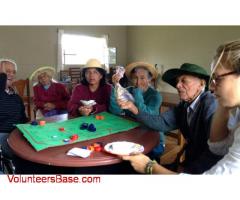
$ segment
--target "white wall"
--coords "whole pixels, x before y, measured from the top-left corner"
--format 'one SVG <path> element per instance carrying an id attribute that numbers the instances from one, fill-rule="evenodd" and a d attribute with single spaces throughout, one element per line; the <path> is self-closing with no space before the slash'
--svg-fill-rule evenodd
<path id="1" fill-rule="evenodd" d="M 210 72 L 210 63 L 213 56 L 218 45 L 226 41 L 240 38 L 240 26 L 231 27 L 233 26 L 130 26 L 127 30 L 127 45 L 128 55 L 127 62 L 140 61 L 145 61 L 153 64 L 164 65 L 164 71 L 170 68 L 181 67 L 179 66 L 185 62 L 194 63 L 204 67 Z M 174 88 L 161 81 L 159 84 L 159 91 L 177 92 Z"/>
<path id="2" fill-rule="evenodd" d="M 64 27 L 56 26 L 0 26 L 0 58 L 6 58 L 4 57 L 15 59 L 19 67 L 18 73 L 17 74 L 18 78 L 26 78 L 36 69 L 40 66 L 47 65 L 57 67 L 57 30 L 60 29 L 67 30 L 65 31 L 69 32 L 92 35 L 98 35 L 109 34 L 109 46 L 117 47 L 117 60 L 118 64 L 126 64 L 126 26 L 62 26 Z"/>
<path id="3" fill-rule="evenodd" d="M 62 26 L 0 26 L 0 57 L 7 57 L 16 60 L 19 67 L 18 78 L 26 78 L 38 67 L 44 65 L 57 66 L 57 29 L 63 29 L 68 32 L 92 35 L 98 35 L 109 34 L 109 46 L 117 47 L 117 64 L 123 65 L 135 61 L 144 61 L 164 66 L 164 71 L 173 67 L 178 67 L 185 62 L 191 62 L 203 66 L 209 71 L 209 66 L 213 55 L 218 45 L 222 42 L 235 39 L 240 38 L 240 26 Z M 160 81 L 159 90 L 172 92 L 176 92 L 175 89 Z"/>

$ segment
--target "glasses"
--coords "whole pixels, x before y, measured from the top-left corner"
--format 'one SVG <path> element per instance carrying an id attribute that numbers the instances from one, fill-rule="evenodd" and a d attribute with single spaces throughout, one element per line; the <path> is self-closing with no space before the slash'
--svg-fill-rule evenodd
<path id="1" fill-rule="evenodd" d="M 236 71 L 233 71 L 219 75 L 212 74 L 212 75 L 209 82 L 210 84 L 213 83 L 215 85 L 219 84 L 223 77 L 234 74 L 235 74 L 239 73 Z"/>

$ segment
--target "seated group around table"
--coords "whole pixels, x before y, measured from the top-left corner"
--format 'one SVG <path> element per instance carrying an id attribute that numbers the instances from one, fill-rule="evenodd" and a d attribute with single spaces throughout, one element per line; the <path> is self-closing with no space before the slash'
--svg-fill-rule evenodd
<path id="1" fill-rule="evenodd" d="M 128 93 L 132 98 L 127 99 L 119 98 L 118 89 L 121 76 L 117 72 L 112 78 L 113 85 L 106 82 L 106 70 L 97 59 L 91 59 L 87 62 L 82 71 L 82 82 L 75 87 L 70 95 L 62 84 L 53 80 L 55 69 L 51 67 L 42 67 L 33 72 L 30 79 L 38 83 L 33 87 L 34 95 L 34 102 L 37 112 L 36 116 L 40 118 L 66 113 L 73 117 L 86 116 L 104 111 L 108 111 L 117 115 L 125 115 L 141 122 L 150 128 L 159 131 L 160 139 L 157 145 L 148 156 L 142 154 L 126 156 L 122 156 L 122 160 L 129 160 L 135 170 L 140 173 L 174 174 L 170 166 L 164 167 L 156 162 L 165 149 L 164 133 L 176 129 L 180 129 L 186 141 L 185 152 L 185 159 L 181 165 L 182 172 L 192 174 L 240 174 L 240 147 L 238 142 L 240 114 L 239 110 L 240 100 L 240 64 L 240 41 L 236 40 L 222 45 L 218 48 L 212 63 L 212 74 L 211 79 L 205 69 L 195 64 L 185 63 L 178 68 L 169 69 L 162 76 L 163 81 L 176 88 L 181 102 L 174 107 L 163 113 L 158 113 L 162 102 L 162 95 L 152 87 L 151 82 L 159 76 L 154 66 L 148 63 L 142 62 L 131 63 L 125 67 L 125 74 L 132 86 L 122 91 Z M 12 86 L 17 70 L 17 65 L 13 60 L 0 59 L 0 143 L 4 155 L 10 157 L 12 153 L 7 143 L 7 138 L 14 128 L 14 124 L 27 122 L 22 100 L 16 93 Z M 89 100 L 94 100 L 95 104 L 87 105 L 83 103 Z M 214 94 L 207 90 L 209 85 Z"/>

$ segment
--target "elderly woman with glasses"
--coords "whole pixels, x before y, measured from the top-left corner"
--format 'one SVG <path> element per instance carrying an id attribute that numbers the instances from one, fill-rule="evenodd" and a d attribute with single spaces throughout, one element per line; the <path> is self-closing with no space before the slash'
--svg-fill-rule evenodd
<path id="1" fill-rule="evenodd" d="M 210 88 L 214 93 L 219 103 L 216 111 L 213 117 L 211 128 L 210 137 L 208 141 L 209 147 L 212 152 L 216 154 L 224 157 L 208 170 L 205 171 L 204 174 L 233 174 L 240 175 L 240 40 L 236 40 L 219 46 L 212 63 L 212 76 L 210 80 Z M 141 154 L 131 157 L 130 155 L 122 158 L 126 160 L 129 160 L 137 171 L 144 173 L 145 170 L 153 173 L 162 174 L 174 174 L 175 172 L 169 170 L 160 165 L 156 164 L 147 157 Z"/>
<path id="2" fill-rule="evenodd" d="M 169 84 L 177 89 L 180 100 L 181 100 L 179 104 L 165 112 L 158 115 L 151 115 L 143 111 L 134 109 L 131 105 L 122 105 L 123 108 L 128 109 L 137 115 L 137 119 L 141 121 L 148 126 L 153 129 L 165 132 L 171 131 L 176 129 L 180 129 L 186 141 L 185 150 L 185 159 L 181 166 L 183 172 L 195 174 L 199 174 L 212 167 L 222 157 L 212 153 L 210 150 L 207 142 L 209 137 L 212 117 L 216 109 L 216 100 L 213 94 L 206 90 L 209 79 L 209 76 L 203 68 L 195 64 L 185 63 L 179 68 L 174 68 L 169 70 L 164 73 L 162 79 Z M 139 157 L 129 157 L 124 157 L 124 159 L 129 159 L 135 167 L 135 159 Z M 149 160 L 151 159 L 144 157 L 142 168 L 146 167 Z M 176 167 L 174 164 L 167 167 L 171 169 Z"/>

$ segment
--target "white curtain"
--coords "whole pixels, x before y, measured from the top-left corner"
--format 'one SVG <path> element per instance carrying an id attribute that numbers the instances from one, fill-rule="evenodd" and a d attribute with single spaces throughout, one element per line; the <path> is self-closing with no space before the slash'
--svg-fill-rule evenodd
<path id="1" fill-rule="evenodd" d="M 62 50 L 63 52 L 62 47 L 62 37 L 64 33 L 64 30 L 58 29 L 58 56 L 57 67 L 57 71 L 59 74 L 60 70 L 64 70 L 63 61 L 63 59 L 62 54 L 63 56 Z"/>
<path id="2" fill-rule="evenodd" d="M 108 35 L 103 35 L 103 38 L 105 38 L 106 44 L 105 50 L 104 53 L 104 59 L 105 69 L 107 72 L 108 74 L 109 72 L 109 57 L 108 42 Z"/>

